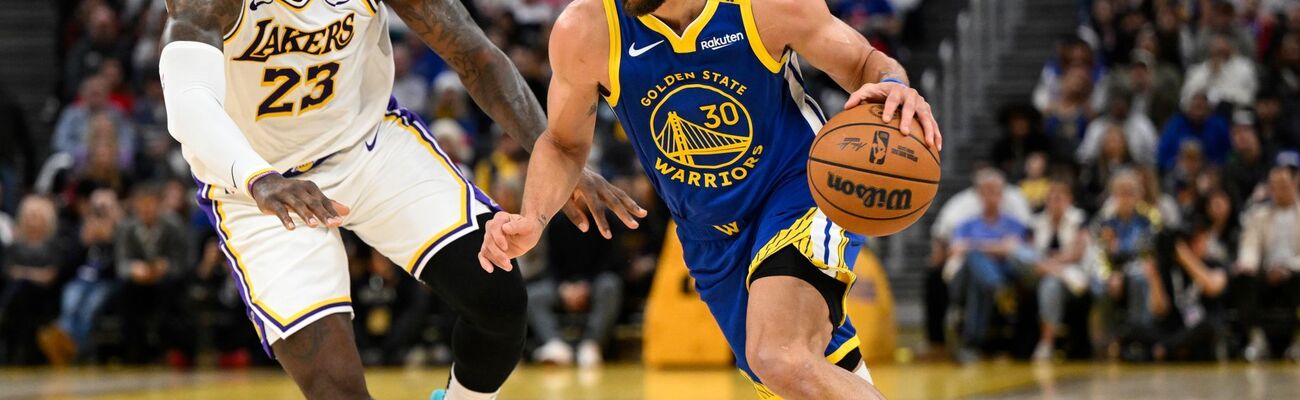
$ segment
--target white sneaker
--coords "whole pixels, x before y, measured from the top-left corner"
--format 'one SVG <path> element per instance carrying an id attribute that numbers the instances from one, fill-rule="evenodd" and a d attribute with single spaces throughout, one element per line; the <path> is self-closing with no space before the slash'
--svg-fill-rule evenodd
<path id="1" fill-rule="evenodd" d="M 534 351 L 533 356 L 534 360 L 541 363 L 546 363 L 567 366 L 573 364 L 574 354 L 572 348 L 562 341 L 557 339 L 549 341 Z"/>
<path id="2" fill-rule="evenodd" d="M 1035 362 L 1044 362 L 1044 363 L 1053 361 L 1054 353 L 1054 349 L 1051 343 L 1045 342 L 1041 342 L 1036 346 L 1031 358 Z"/>
<path id="3" fill-rule="evenodd" d="M 1269 355 L 1269 351 L 1267 341 L 1262 330 L 1256 327 L 1250 331 L 1248 344 L 1243 351 L 1243 357 L 1250 362 L 1258 362 L 1266 359 Z"/>
<path id="4" fill-rule="evenodd" d="M 577 362 L 580 367 L 585 368 L 599 367 L 603 363 L 602 350 L 596 342 L 589 340 L 584 340 L 579 344 L 577 352 Z"/>

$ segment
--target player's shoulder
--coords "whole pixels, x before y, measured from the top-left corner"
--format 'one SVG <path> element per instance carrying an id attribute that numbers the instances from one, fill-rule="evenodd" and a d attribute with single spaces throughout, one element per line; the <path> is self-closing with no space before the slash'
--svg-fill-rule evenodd
<path id="1" fill-rule="evenodd" d="M 756 16 L 759 24 L 764 24 L 763 16 L 778 16 L 782 18 L 769 18 L 771 24 L 785 24 L 796 22 L 799 18 L 816 14 L 830 12 L 824 2 L 810 2 L 802 0 L 733 0 L 743 6 L 748 5 Z"/>
<path id="2" fill-rule="evenodd" d="M 606 58 L 606 51 L 599 51 L 608 48 L 610 39 L 609 29 L 607 25 L 605 0 L 575 0 L 567 5 L 555 22 L 549 39 L 553 65 L 558 57 L 561 64 L 567 61 L 598 61 Z"/>

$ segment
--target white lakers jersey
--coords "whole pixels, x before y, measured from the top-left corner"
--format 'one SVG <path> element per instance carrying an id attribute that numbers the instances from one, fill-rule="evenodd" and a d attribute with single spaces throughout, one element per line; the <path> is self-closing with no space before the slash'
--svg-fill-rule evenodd
<path id="1" fill-rule="evenodd" d="M 224 37 L 227 88 L 225 109 L 257 152 L 277 170 L 286 171 L 359 143 L 374 131 L 383 118 L 391 92 L 393 76 L 391 45 L 387 30 L 387 13 L 377 0 L 244 0 L 238 22 Z M 205 172 L 220 174 L 225 171 L 196 171 L 198 178 L 206 180 Z"/>

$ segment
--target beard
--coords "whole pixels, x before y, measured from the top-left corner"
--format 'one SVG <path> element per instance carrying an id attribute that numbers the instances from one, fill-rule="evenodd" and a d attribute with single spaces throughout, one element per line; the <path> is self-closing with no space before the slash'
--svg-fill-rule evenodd
<path id="1" fill-rule="evenodd" d="M 625 10 L 635 16 L 642 16 L 651 13 L 661 6 L 666 0 L 623 0 Z"/>

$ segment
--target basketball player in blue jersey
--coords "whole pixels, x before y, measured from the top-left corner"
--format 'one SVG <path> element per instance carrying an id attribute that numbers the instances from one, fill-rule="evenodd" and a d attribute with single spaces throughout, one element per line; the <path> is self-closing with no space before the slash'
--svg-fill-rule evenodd
<path id="1" fill-rule="evenodd" d="M 346 228 L 422 282 L 430 285 L 460 316 L 452 333 L 453 365 L 447 391 L 435 391 L 435 399 L 492 399 L 520 359 L 525 333 L 526 291 L 519 273 L 493 273 L 480 269 L 475 256 L 484 236 L 481 228 L 497 205 L 471 184 L 438 147 L 420 118 L 392 100 L 393 62 L 388 31 L 389 12 L 378 0 L 169 0 L 160 64 L 170 133 L 182 144 L 185 157 L 200 185 L 199 202 L 216 228 L 250 318 L 267 351 L 277 359 L 308 399 L 364 399 L 369 397 L 353 337 L 347 260 L 338 227 Z M 471 96 L 506 131 L 530 149 L 546 123 L 540 106 L 516 69 L 473 22 L 459 0 L 387 0 L 387 4 L 458 73 Z M 593 173 L 583 173 L 582 183 L 573 197 L 586 205 L 604 236 L 610 236 L 604 217 L 606 204 L 631 227 L 644 212 L 624 194 Z M 590 222 L 574 202 L 565 210 L 584 231 Z"/>
<path id="2" fill-rule="evenodd" d="M 901 109 L 901 131 L 921 130 L 927 144 L 939 148 L 943 141 L 928 104 L 909 86 L 905 72 L 896 61 L 876 50 L 857 32 L 833 16 L 822 1 L 784 0 L 575 0 L 561 15 L 551 35 L 550 54 L 554 73 L 549 93 L 549 125 L 532 154 L 521 214 L 499 213 L 489 222 L 480 261 L 486 269 L 511 269 L 510 260 L 534 246 L 548 220 L 561 208 L 581 173 L 591 145 L 595 111 L 601 96 L 612 107 L 633 144 L 640 161 L 677 222 L 687 268 L 733 350 L 739 368 L 754 381 L 761 398 L 821 399 L 880 398 L 861 359 L 856 333 L 844 313 L 845 296 L 855 277 L 852 268 L 864 238 L 838 227 L 816 208 L 807 184 L 806 167 L 811 141 L 824 122 L 823 112 L 805 92 L 797 58 L 802 56 L 852 93 L 845 108 L 864 102 L 883 102 L 886 123 Z"/>

